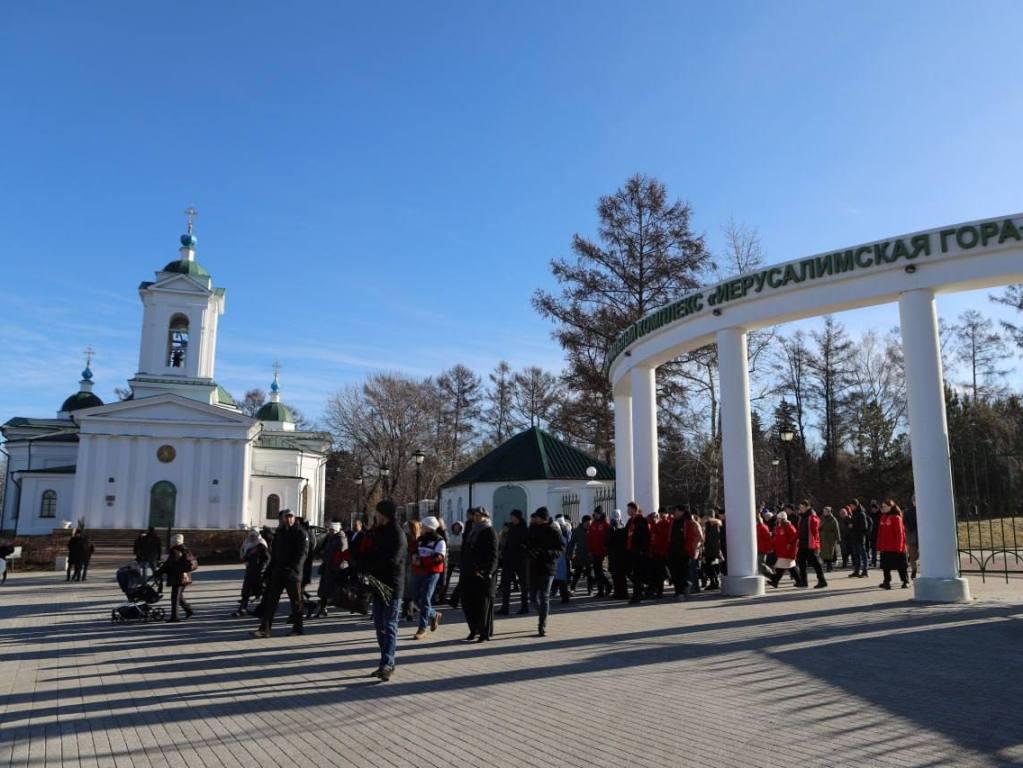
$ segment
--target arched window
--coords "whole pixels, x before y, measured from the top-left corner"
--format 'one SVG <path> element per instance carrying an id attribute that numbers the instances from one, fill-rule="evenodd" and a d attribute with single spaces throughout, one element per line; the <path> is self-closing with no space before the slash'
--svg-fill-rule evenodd
<path id="1" fill-rule="evenodd" d="M 184 315 L 179 313 L 172 316 L 169 326 L 168 339 L 168 367 L 175 368 L 185 368 L 189 338 L 189 319 Z"/>
<path id="2" fill-rule="evenodd" d="M 47 490 L 43 492 L 41 499 L 40 512 L 40 518 L 54 518 L 56 514 L 57 502 L 57 493 L 53 490 Z"/>
<path id="3" fill-rule="evenodd" d="M 272 494 L 267 497 L 266 504 L 266 519 L 277 519 L 280 509 L 280 498 L 277 494 Z"/>

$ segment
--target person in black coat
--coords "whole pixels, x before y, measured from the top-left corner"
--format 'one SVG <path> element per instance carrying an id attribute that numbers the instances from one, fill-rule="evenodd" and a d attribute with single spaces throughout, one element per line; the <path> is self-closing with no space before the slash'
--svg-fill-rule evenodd
<path id="1" fill-rule="evenodd" d="M 398 620 L 402 603 L 408 548 L 406 537 L 396 519 L 396 507 L 391 500 L 383 500 L 376 505 L 373 527 L 360 535 L 369 537 L 369 542 L 360 541 L 354 564 L 356 570 L 374 577 L 391 591 L 391 599 L 386 601 L 374 591 L 372 598 L 372 610 L 377 639 L 381 654 L 380 666 L 370 675 L 386 683 L 393 675 L 396 663 Z"/>
<path id="2" fill-rule="evenodd" d="M 253 637 L 262 638 L 269 637 L 273 621 L 282 591 L 287 591 L 290 604 L 290 616 L 289 621 L 292 625 L 292 634 L 299 635 L 303 634 L 303 607 L 301 583 L 305 561 L 309 554 L 309 541 L 305 532 L 298 526 L 293 511 L 284 508 L 279 514 L 280 524 L 271 546 L 270 577 L 263 601 L 260 627 L 252 633 Z"/>
<path id="3" fill-rule="evenodd" d="M 670 535 L 668 551 L 668 565 L 676 597 L 683 596 L 686 590 L 688 561 L 685 537 L 685 525 L 689 516 L 687 510 L 681 506 L 676 506 L 673 511 L 673 517 L 670 529 Z"/>
<path id="4" fill-rule="evenodd" d="M 494 630 L 494 602 L 499 554 L 497 534 L 493 527 L 488 511 L 483 506 L 473 509 L 473 524 L 463 543 L 460 586 L 463 611 L 470 631 L 466 641 L 483 642 L 490 639 Z"/>
<path id="5" fill-rule="evenodd" d="M 608 566 L 611 576 L 613 590 L 612 599 L 629 599 L 627 579 L 628 568 L 627 529 L 622 523 L 620 510 L 615 509 L 612 517 L 608 540 Z"/>
<path id="6" fill-rule="evenodd" d="M 66 581 L 80 581 L 82 576 L 82 568 L 84 564 L 85 552 L 88 543 L 81 530 L 76 528 L 67 544 L 68 556 L 68 565 Z"/>
<path id="7" fill-rule="evenodd" d="M 501 585 L 502 607 L 498 613 L 502 615 L 509 615 L 511 589 L 513 577 L 517 578 L 520 586 L 521 605 L 518 614 L 528 614 L 529 594 L 528 568 L 529 560 L 527 546 L 528 530 L 521 510 L 516 509 L 511 511 L 509 524 L 501 557 Z"/>
<path id="8" fill-rule="evenodd" d="M 527 548 L 529 555 L 529 569 L 530 601 L 537 606 L 539 615 L 538 636 L 545 637 L 550 606 L 550 593 L 559 560 L 564 550 L 564 540 L 560 529 L 551 522 L 547 507 L 540 507 L 532 514 L 527 534 Z"/>
<path id="9" fill-rule="evenodd" d="M 629 519 L 626 525 L 626 547 L 629 571 L 633 586 L 633 595 L 629 603 L 636 604 L 640 603 L 648 573 L 648 560 L 650 541 L 649 526 L 645 517 L 635 502 L 629 502 L 627 509 Z"/>
<path id="10" fill-rule="evenodd" d="M 137 562 L 148 565 L 151 571 L 155 571 L 162 555 L 162 548 L 160 538 L 156 532 L 154 527 L 150 526 L 147 531 L 140 534 L 135 543 L 134 548 L 135 557 Z"/>
<path id="11" fill-rule="evenodd" d="M 854 571 L 849 578 L 868 577 L 868 564 L 866 544 L 870 529 L 870 520 L 865 510 L 858 500 L 853 500 L 851 507 L 850 539 Z"/>
<path id="12" fill-rule="evenodd" d="M 239 551 L 240 560 L 245 564 L 245 569 L 239 607 L 232 615 L 236 617 L 247 615 L 249 601 L 254 597 L 261 588 L 264 577 L 264 572 L 270 559 L 269 548 L 257 529 L 253 527 L 249 532 Z"/>

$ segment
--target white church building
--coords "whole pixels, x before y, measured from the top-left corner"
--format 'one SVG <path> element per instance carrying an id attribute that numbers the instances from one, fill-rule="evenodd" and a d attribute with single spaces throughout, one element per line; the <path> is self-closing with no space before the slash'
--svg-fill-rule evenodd
<path id="1" fill-rule="evenodd" d="M 66 399 L 54 418 L 14 417 L 0 427 L 9 457 L 0 529 L 15 530 L 18 536 L 44 534 L 84 518 L 89 529 L 141 529 L 150 525 L 180 529 L 235 529 L 276 519 L 279 509 L 289 508 L 312 523 L 322 526 L 328 435 L 297 430 L 292 412 L 281 400 L 278 373 L 275 369 L 270 399 L 253 418 L 245 415 L 214 377 L 218 321 L 225 310 L 225 289 L 214 287 L 210 273 L 196 261 L 196 241 L 190 221 L 187 234 L 181 237 L 180 255 L 138 288 L 144 311 L 137 374 L 128 382 L 131 393 L 125 400 L 105 405 L 93 392 L 93 374 L 88 360 L 77 392 Z"/>

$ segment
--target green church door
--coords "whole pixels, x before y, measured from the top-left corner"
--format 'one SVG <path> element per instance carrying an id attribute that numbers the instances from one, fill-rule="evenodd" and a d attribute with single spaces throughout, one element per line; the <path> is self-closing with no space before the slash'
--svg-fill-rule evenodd
<path id="1" fill-rule="evenodd" d="M 509 521 L 511 511 L 517 509 L 524 513 L 524 518 L 528 520 L 527 503 L 527 496 L 525 490 L 519 486 L 507 485 L 497 489 L 493 495 L 492 520 L 495 529 L 499 532 L 505 523 Z"/>
<path id="2" fill-rule="evenodd" d="M 149 525 L 159 529 L 174 527 L 176 500 L 176 487 L 168 481 L 161 481 L 152 486 L 150 498 Z"/>

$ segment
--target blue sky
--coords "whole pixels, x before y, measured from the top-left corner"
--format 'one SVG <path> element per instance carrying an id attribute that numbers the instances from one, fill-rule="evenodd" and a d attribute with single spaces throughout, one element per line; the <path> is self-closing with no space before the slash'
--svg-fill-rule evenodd
<path id="1" fill-rule="evenodd" d="M 84 346 L 95 347 L 97 390 L 105 399 L 135 371 L 141 310 L 135 288 L 175 255 L 187 204 L 198 206 L 199 258 L 229 295 L 221 326 L 217 378 L 236 394 L 269 383 L 273 358 L 281 358 L 285 399 L 315 418 L 329 393 L 378 369 L 426 375 L 459 361 L 484 371 L 500 360 L 558 368 L 562 356 L 529 304 L 532 289 L 550 284 L 548 259 L 566 254 L 573 232 L 593 233 L 595 201 L 637 171 L 657 176 L 694 207 L 694 223 L 718 249 L 729 217 L 759 229 L 768 261 L 778 261 L 902 232 L 1019 211 L 1023 113 L 1017 3 L 618 3 L 578 2 L 543 3 L 44 3 L 10 4 L 0 19 L 2 289 L 0 293 L 0 369 L 5 373 L 2 417 L 51 414 L 76 386 Z M 842 316 L 853 327 L 897 325 L 894 306 Z M 949 319 L 984 296 L 942 297 L 939 309 Z"/>

